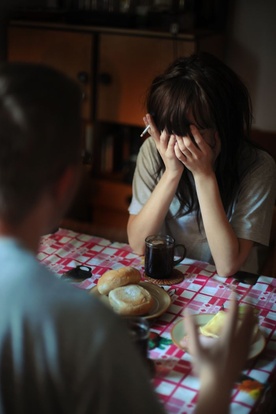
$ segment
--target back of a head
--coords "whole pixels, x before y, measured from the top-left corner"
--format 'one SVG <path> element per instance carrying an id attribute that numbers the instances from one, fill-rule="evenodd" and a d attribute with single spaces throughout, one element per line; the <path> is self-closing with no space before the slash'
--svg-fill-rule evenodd
<path id="1" fill-rule="evenodd" d="M 42 192 L 57 180 L 68 166 L 77 163 L 80 159 L 81 115 L 81 94 L 78 86 L 75 82 L 56 70 L 43 65 L 20 63 L 5 63 L 0 66 L 0 216 L 14 224 L 19 223 L 32 207 Z"/>

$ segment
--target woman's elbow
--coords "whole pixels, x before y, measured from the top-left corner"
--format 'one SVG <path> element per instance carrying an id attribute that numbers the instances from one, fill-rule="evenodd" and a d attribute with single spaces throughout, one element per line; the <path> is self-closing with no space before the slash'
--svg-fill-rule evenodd
<path id="1" fill-rule="evenodd" d="M 129 236 L 128 237 L 128 242 L 133 252 L 134 253 L 141 256 L 144 255 L 145 251 L 145 248 L 144 243 L 142 244 L 134 240 Z"/>
<path id="2" fill-rule="evenodd" d="M 227 278 L 232 276 L 239 270 L 240 266 L 241 265 L 233 264 L 228 265 L 226 264 L 221 264 L 217 266 L 216 267 L 216 272 L 219 276 Z"/>
<path id="3" fill-rule="evenodd" d="M 128 243 L 130 246 L 133 252 L 138 255 L 144 255 L 145 250 L 145 246 L 144 241 L 144 239 L 142 243 L 141 238 L 137 237 L 137 232 L 135 229 L 134 225 L 134 221 L 136 217 L 135 215 L 130 215 L 129 218 L 127 225 L 127 231 Z"/>

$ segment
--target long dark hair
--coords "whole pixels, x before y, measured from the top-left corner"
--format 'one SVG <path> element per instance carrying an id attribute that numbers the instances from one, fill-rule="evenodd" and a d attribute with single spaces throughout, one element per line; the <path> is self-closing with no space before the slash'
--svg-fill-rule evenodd
<path id="1" fill-rule="evenodd" d="M 216 162 L 216 175 L 223 204 L 226 212 L 231 205 L 240 182 L 239 157 L 244 143 L 249 141 L 249 137 L 252 121 L 252 109 L 251 100 L 247 89 L 235 73 L 219 59 L 207 53 L 200 53 L 189 57 L 179 58 L 168 67 L 164 73 L 154 79 L 148 92 L 147 101 L 147 111 L 153 115 L 156 126 L 160 131 L 165 129 L 169 132 L 182 136 L 188 133 L 189 118 L 193 117 L 200 129 L 211 128 L 218 132 L 221 143 L 221 151 Z M 180 203 L 179 215 L 187 214 L 193 210 L 197 211 L 199 218 L 200 214 L 198 201 L 195 191 L 191 172 L 185 167 L 179 183 L 176 195 Z M 160 156 L 160 167 L 158 174 L 160 175 L 164 169 L 164 165 Z"/>

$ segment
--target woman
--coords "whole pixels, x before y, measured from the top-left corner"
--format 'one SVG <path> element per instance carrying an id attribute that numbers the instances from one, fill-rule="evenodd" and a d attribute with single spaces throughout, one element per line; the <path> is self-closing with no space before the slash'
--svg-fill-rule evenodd
<path id="1" fill-rule="evenodd" d="M 144 240 L 149 234 L 164 233 L 172 235 L 178 243 L 185 243 L 188 257 L 214 263 L 218 274 L 224 276 L 229 276 L 241 269 L 257 273 L 260 267 L 259 256 L 264 247 L 268 246 L 275 194 L 276 167 L 273 159 L 269 154 L 254 147 L 249 140 L 252 118 L 250 97 L 246 88 L 234 72 L 218 59 L 206 52 L 185 58 L 179 58 L 161 75 L 154 79 L 148 93 L 147 106 L 148 113 L 144 118 L 145 125 L 149 125 L 149 137 L 141 147 L 138 156 L 133 182 L 133 198 L 129 208 L 128 236 L 131 247 L 139 254 L 144 254 Z"/>

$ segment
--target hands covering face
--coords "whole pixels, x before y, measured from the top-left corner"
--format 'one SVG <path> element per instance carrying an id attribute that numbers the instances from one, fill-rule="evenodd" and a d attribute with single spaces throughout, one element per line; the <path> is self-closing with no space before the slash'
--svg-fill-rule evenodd
<path id="1" fill-rule="evenodd" d="M 144 118 L 145 125 L 150 125 L 149 133 L 153 138 L 156 144 L 157 149 L 161 156 L 165 165 L 165 168 L 175 172 L 182 172 L 185 166 L 192 172 L 194 176 L 202 174 L 205 175 L 213 172 L 215 163 L 221 149 L 221 145 L 217 131 L 210 129 L 200 130 L 194 125 L 190 125 L 190 129 L 194 140 L 187 136 L 181 137 L 174 134 L 169 134 L 164 130 L 160 133 L 156 127 L 151 115 L 147 114 Z"/>
<path id="2" fill-rule="evenodd" d="M 182 137 L 176 136 L 175 154 L 178 159 L 192 172 L 194 176 L 198 174 L 208 175 L 208 174 L 213 172 L 214 168 L 215 162 L 220 152 L 221 146 L 217 131 L 211 130 L 213 129 L 200 130 L 194 125 L 190 125 L 190 128 L 194 141 L 190 137 L 186 136 Z"/>

